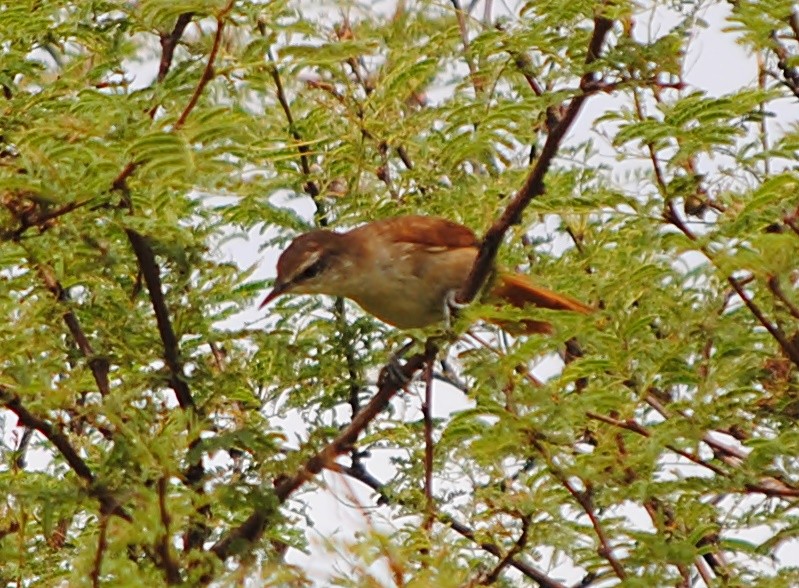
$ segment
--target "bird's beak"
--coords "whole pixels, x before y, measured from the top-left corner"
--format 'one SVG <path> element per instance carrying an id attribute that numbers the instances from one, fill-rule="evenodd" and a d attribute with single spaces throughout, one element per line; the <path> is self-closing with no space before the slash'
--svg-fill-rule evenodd
<path id="1" fill-rule="evenodd" d="M 273 288 L 266 296 L 261 303 L 258 310 L 262 309 L 273 300 L 278 297 L 285 292 L 288 288 L 288 284 L 277 283 Z"/>

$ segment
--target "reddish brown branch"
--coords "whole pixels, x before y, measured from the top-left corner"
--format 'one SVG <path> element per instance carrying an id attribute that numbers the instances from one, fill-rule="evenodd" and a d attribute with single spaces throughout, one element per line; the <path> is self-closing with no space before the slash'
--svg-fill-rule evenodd
<path id="1" fill-rule="evenodd" d="M 15 241 L 19 240 L 28 229 L 33 227 L 37 227 L 42 231 L 51 225 L 53 221 L 75 210 L 84 206 L 92 201 L 92 199 L 85 200 L 76 200 L 51 210 L 42 210 L 38 208 L 33 210 L 29 210 L 24 214 L 16 215 L 20 223 L 19 227 L 13 230 L 0 230 L 0 238 Z"/>
<path id="2" fill-rule="evenodd" d="M 15 533 L 20 530 L 20 525 L 17 521 L 13 521 L 8 525 L 4 528 L 0 529 L 0 541 L 8 535 Z"/>
<path id="3" fill-rule="evenodd" d="M 783 498 L 791 498 L 799 496 L 799 489 L 775 475 L 763 477 L 758 483 L 745 483 L 745 490 L 771 496 Z M 702 442 L 712 449 L 716 457 L 727 466 L 738 468 L 746 458 L 746 454 L 734 447 L 725 444 L 713 438 L 708 432 L 702 436 Z M 587 417 L 598 420 L 648 437 L 652 434 L 641 425 L 634 421 L 621 421 L 589 411 Z M 697 464 L 709 469 L 718 475 L 729 477 L 727 472 L 689 452 L 682 450 L 669 444 L 666 448 Z M 653 408 L 665 419 L 669 419 L 673 416 L 652 393 L 646 395 L 646 402 Z M 680 417 L 691 419 L 681 412 Z"/>
<path id="4" fill-rule="evenodd" d="M 100 517 L 99 524 L 98 542 L 92 569 L 90 575 L 93 588 L 99 588 L 101 584 L 100 579 L 102 563 L 105 552 L 107 548 L 107 530 L 109 518 L 104 512 Z"/>
<path id="5" fill-rule="evenodd" d="M 626 573 L 624 569 L 613 553 L 613 549 L 593 506 L 593 502 L 588 489 L 581 491 L 577 490 L 571 482 L 558 470 L 555 476 L 559 478 L 561 483 L 583 509 L 590 521 L 593 527 L 601 546 L 599 551 L 599 555 L 608 561 L 617 577 L 623 581 L 626 577 Z"/>
<path id="6" fill-rule="evenodd" d="M 290 105 L 286 96 L 275 58 L 270 51 L 268 55 L 272 67 L 270 73 L 276 87 L 276 94 L 289 126 L 289 130 L 292 136 L 298 143 L 297 147 L 300 157 L 300 164 L 304 175 L 308 178 L 311 176 L 311 169 L 309 157 L 310 150 L 306 145 L 302 143 L 302 138 L 297 129 Z M 325 215 L 321 213 L 320 204 L 316 199 L 320 192 L 317 184 L 309 179 L 306 183 L 304 187 L 307 194 L 312 197 L 323 220 Z M 259 24 L 262 34 L 267 34 L 262 24 Z"/>
<path id="7" fill-rule="evenodd" d="M 531 438 L 530 443 L 547 463 L 548 470 L 554 478 L 558 480 L 580 506 L 588 517 L 593 527 L 600 545 L 598 554 L 608 562 L 618 578 L 622 580 L 626 579 L 626 572 L 614 554 L 612 546 L 596 513 L 591 496 L 592 488 L 584 481 L 586 487 L 584 491 L 579 491 L 570 480 L 568 475 L 559 468 L 553 461 L 548 451 L 537 438 Z"/>
<path id="8" fill-rule="evenodd" d="M 768 286 L 771 291 L 785 306 L 794 318 L 799 319 L 799 308 L 791 301 L 787 297 L 781 287 L 779 277 L 777 276 L 771 276 L 768 281 Z"/>
<path id="9" fill-rule="evenodd" d="M 192 96 L 174 126 L 176 130 L 181 128 L 196 105 L 203 91 L 214 75 L 214 65 L 221 43 L 222 36 L 225 24 L 225 18 L 232 9 L 234 2 L 231 0 L 228 3 L 217 16 L 217 28 L 212 47 L 205 68 L 198 84 Z"/>
<path id="10" fill-rule="evenodd" d="M 543 194 L 545 190 L 544 179 L 564 138 L 574 122 L 588 96 L 584 92 L 573 97 L 563 116 L 549 134 L 540 154 L 522 187 L 500 217 L 487 231 L 472 269 L 464 285 L 457 294 L 456 300 L 460 303 L 470 303 L 478 293 L 490 272 L 503 238 L 510 226 L 520 222 L 523 211 L 533 199 Z M 608 32 L 614 22 L 601 16 L 594 19 L 594 29 L 587 52 L 586 63 L 590 65 L 597 57 Z M 580 80 L 581 89 L 595 80 L 593 72 L 587 72 Z"/>
<path id="11" fill-rule="evenodd" d="M 600 421 L 635 433 L 648 438 L 651 437 L 651 432 L 634 420 L 629 420 L 623 421 L 604 415 L 589 411 L 585 415 L 591 419 Z M 664 447 L 675 453 L 696 464 L 706 468 L 721 476 L 728 476 L 727 472 L 715 465 L 704 460 L 692 453 L 681 449 L 671 444 L 666 444 Z"/>
<path id="12" fill-rule="evenodd" d="M 127 180 L 139 166 L 139 163 L 135 162 L 129 162 L 113 181 L 111 187 L 113 191 L 120 191 L 127 196 L 126 192 Z"/>
<path id="13" fill-rule="evenodd" d="M 784 352 L 795 365 L 799 366 L 799 351 L 778 327 L 770 322 L 761 310 L 746 294 L 741 284 L 733 276 L 725 276 L 728 282 L 750 311 L 760 323 L 778 343 Z M 659 190 L 666 200 L 666 207 L 664 211 L 664 219 L 678 229 L 690 240 L 696 242 L 697 237 L 679 216 L 673 200 L 669 195 L 667 182 L 658 161 L 656 152 L 652 143 L 647 144 Z M 715 264 L 712 253 L 703 245 L 698 248 L 711 262 Z M 643 112 L 637 95 L 635 95 L 636 108 L 639 118 L 643 119 Z"/>
<path id="14" fill-rule="evenodd" d="M 426 352 L 417 354 L 408 359 L 401 371 L 403 382 L 397 382 L 389 370 L 384 368 L 384 376 L 378 391 L 369 403 L 361 409 L 335 439 L 310 458 L 294 475 L 286 478 L 277 485 L 275 492 L 278 503 L 283 503 L 298 489 L 326 468 L 337 469 L 335 462 L 337 457 L 349 451 L 361 433 L 388 404 L 391 400 L 410 378 L 427 363 L 433 361 L 438 349 L 428 342 Z M 276 504 L 258 509 L 243 523 L 229 532 L 212 547 L 212 551 L 220 558 L 224 559 L 259 539 L 269 518 L 275 512 Z"/>
<path id="15" fill-rule="evenodd" d="M 792 343 L 778 326 L 770 322 L 760 308 L 756 305 L 752 299 L 747 296 L 743 288 L 739 285 L 737 280 L 730 275 L 727 280 L 750 311 L 756 317 L 758 321 L 778 343 L 789 359 L 799 368 L 799 349 Z"/>

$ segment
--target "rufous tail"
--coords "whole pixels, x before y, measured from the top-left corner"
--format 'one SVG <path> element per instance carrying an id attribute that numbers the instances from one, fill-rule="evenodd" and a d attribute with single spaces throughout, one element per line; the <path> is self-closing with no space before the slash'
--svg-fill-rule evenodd
<path id="1" fill-rule="evenodd" d="M 587 314 L 593 311 L 591 307 L 566 295 L 560 294 L 537 285 L 524 275 L 500 272 L 490 292 L 490 298 L 501 300 L 513 306 L 520 308 L 531 306 L 555 310 L 562 310 Z M 548 322 L 529 319 L 521 321 L 522 331 L 527 334 L 538 333 L 552 333 L 552 325 Z M 518 326 L 508 325 L 503 322 L 498 324 L 504 328 L 509 327 L 511 331 L 519 331 Z"/>

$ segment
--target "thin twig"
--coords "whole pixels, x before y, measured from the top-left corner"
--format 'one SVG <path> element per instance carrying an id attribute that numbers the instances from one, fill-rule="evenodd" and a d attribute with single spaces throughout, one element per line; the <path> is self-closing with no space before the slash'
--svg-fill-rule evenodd
<path id="1" fill-rule="evenodd" d="M 192 20 L 194 13 L 189 12 L 179 15 L 171 32 L 167 34 L 161 32 L 160 39 L 162 50 L 157 79 L 158 83 L 163 82 L 172 64 L 175 49 L 186 27 Z"/>
<path id="2" fill-rule="evenodd" d="M 106 396 L 110 393 L 109 374 L 109 363 L 107 359 L 96 355 L 75 314 L 71 309 L 67 308 L 63 313 L 63 319 L 79 350 L 87 361 L 98 389 L 102 396 Z M 45 264 L 38 264 L 39 273 L 46 287 L 61 305 L 66 307 L 69 302 L 67 291 L 62 286 L 55 276 L 53 270 Z"/>
<path id="3" fill-rule="evenodd" d="M 432 382 L 433 362 L 429 362 L 426 367 L 424 373 L 425 389 L 425 397 L 421 407 L 424 425 L 424 439 L 425 443 L 424 452 L 424 485 L 425 507 L 425 515 L 422 528 L 429 531 L 435 518 L 435 506 L 432 487 L 433 483 L 433 465 L 434 452 L 432 406 Z"/>
<path id="4" fill-rule="evenodd" d="M 351 418 L 354 418 L 360 410 L 361 377 L 353 348 L 352 336 L 346 317 L 346 308 L 343 298 L 337 298 L 334 305 L 334 312 L 340 337 L 339 341 L 343 349 L 347 370 L 349 393 L 348 401 L 351 411 Z M 361 459 L 361 455 L 357 448 L 353 446 L 351 453 L 351 458 L 353 466 L 357 466 Z"/>
<path id="5" fill-rule="evenodd" d="M 623 581 L 626 577 L 626 573 L 624 569 L 613 553 L 613 549 L 593 506 L 593 503 L 588 490 L 578 491 L 574 486 L 562 473 L 557 473 L 562 484 L 583 509 L 590 521 L 593 527 L 601 546 L 598 554 L 609 562 L 617 577 Z"/>
<path id="6" fill-rule="evenodd" d="M 104 554 L 107 548 L 107 530 L 109 518 L 106 514 L 101 514 L 99 522 L 99 529 L 97 549 L 96 550 L 92 569 L 90 575 L 93 588 L 99 588 L 101 584 L 100 581 L 101 570 Z"/>
<path id="7" fill-rule="evenodd" d="M 600 421 L 635 433 L 648 438 L 652 435 L 650 431 L 635 421 L 631 420 L 622 421 L 608 416 L 589 411 L 585 415 L 591 419 Z M 728 476 L 728 473 L 717 466 L 704 460 L 692 453 L 678 448 L 670 443 L 663 446 L 690 461 L 706 468 L 721 476 Z"/>
<path id="8" fill-rule="evenodd" d="M 763 478 L 757 483 L 745 483 L 745 489 L 752 492 L 762 493 L 768 496 L 784 498 L 794 498 L 799 496 L 799 489 L 774 474 Z M 739 468 L 746 458 L 746 454 L 734 447 L 723 443 L 715 439 L 708 433 L 703 433 L 701 440 L 713 450 L 716 457 L 726 465 Z M 655 396 L 650 393 L 645 398 L 646 402 L 660 414 L 665 419 L 673 418 L 671 414 Z M 689 416 L 681 412 L 680 417 L 690 420 Z M 705 463 L 696 462 L 701 465 Z M 686 458 L 690 459 L 686 454 Z"/>
<path id="9" fill-rule="evenodd" d="M 492 571 L 486 575 L 480 584 L 488 586 L 496 583 L 502 571 L 512 563 L 514 559 L 527 545 L 530 520 L 530 516 L 526 515 L 521 517 L 522 530 L 519 537 L 512 547 L 507 553 L 498 563 Z"/>
<path id="10" fill-rule="evenodd" d="M 794 364 L 799 368 L 799 349 L 792 343 L 778 326 L 770 322 L 763 312 L 745 292 L 734 277 L 728 275 L 727 280 L 750 311 L 757 319 L 760 323 L 779 344 L 783 351 Z"/>
<path id="11" fill-rule="evenodd" d="M 727 275 L 726 279 L 750 311 L 760 323 L 778 343 L 784 352 L 795 365 L 799 366 L 799 349 L 789 341 L 780 328 L 770 322 L 761 310 L 746 294 L 741 284 L 732 275 Z M 666 207 L 664 211 L 664 219 L 678 229 L 690 240 L 694 242 L 698 241 L 697 237 L 680 217 L 673 200 L 670 196 L 666 179 L 660 166 L 653 143 L 648 143 L 647 145 L 656 179 L 660 192 L 666 200 Z M 699 249 L 714 266 L 718 267 L 712 252 L 704 245 L 699 245 Z M 638 116 L 643 120 L 643 113 L 639 98 L 635 95 L 635 103 Z"/>
<path id="12" fill-rule="evenodd" d="M 771 32 L 772 49 L 778 58 L 778 66 L 783 76 L 784 83 L 793 94 L 799 98 L 799 69 L 789 65 L 792 56 L 789 52 L 779 41 L 775 30 Z M 795 22 L 792 17 L 789 22 Z"/>
<path id="13" fill-rule="evenodd" d="M 586 489 L 582 491 L 578 490 L 563 471 L 554 463 L 550 454 L 537 438 L 531 438 L 530 443 L 545 460 L 549 471 L 571 495 L 580 506 L 588 517 L 591 523 L 600 545 L 598 552 L 601 557 L 608 561 L 616 576 L 621 580 L 626 579 L 626 573 L 623 567 L 613 553 L 613 548 L 596 513 L 591 496 L 591 487 L 584 481 Z"/>
<path id="14" fill-rule="evenodd" d="M 300 163 L 302 171 L 306 178 L 310 178 L 311 174 L 311 167 L 309 157 L 310 149 L 302 142 L 302 138 L 296 128 L 295 121 L 284 89 L 275 58 L 270 50 L 267 54 L 271 64 L 270 74 L 275 84 L 277 97 L 289 125 L 289 130 L 293 138 L 298 142 L 297 149 L 300 155 Z M 316 198 L 319 195 L 320 191 L 316 183 L 309 179 L 304 186 L 305 191 L 314 201 L 320 221 L 323 225 L 326 221 L 326 216 L 321 204 Z M 259 28 L 263 36 L 267 34 L 265 28 L 262 23 L 259 23 Z"/>
<path id="15" fill-rule="evenodd" d="M 794 318 L 799 319 L 799 308 L 791 301 L 787 297 L 781 287 L 779 277 L 775 275 L 769 278 L 768 283 L 769 288 L 774 295 L 783 303 Z"/>
<path id="16" fill-rule="evenodd" d="M 480 86 L 477 77 L 477 73 L 476 66 L 468 56 L 470 44 L 469 42 L 468 31 L 466 20 L 466 14 L 461 7 L 459 0 L 451 0 L 454 9 L 463 46 L 463 56 L 469 70 L 471 80 L 476 93 L 480 94 Z"/>
<path id="17" fill-rule="evenodd" d="M 159 564 L 163 569 L 166 577 L 166 581 L 168 585 L 174 585 L 182 583 L 180 571 L 172 553 L 170 528 L 171 524 L 171 517 L 168 511 L 166 499 L 168 479 L 166 475 L 162 475 L 158 480 L 157 487 L 160 517 L 162 525 L 164 529 L 159 541 L 157 542 L 155 547 L 156 551 L 160 557 Z"/>
<path id="18" fill-rule="evenodd" d="M 189 115 L 196 105 L 203 91 L 206 86 L 214 76 L 214 65 L 219 49 L 225 24 L 225 18 L 233 8 L 234 0 L 230 0 L 226 6 L 219 13 L 216 18 L 217 24 L 217 28 L 212 47 L 205 68 L 198 84 L 192 96 L 174 126 L 175 130 L 180 129 L 185 123 Z"/>

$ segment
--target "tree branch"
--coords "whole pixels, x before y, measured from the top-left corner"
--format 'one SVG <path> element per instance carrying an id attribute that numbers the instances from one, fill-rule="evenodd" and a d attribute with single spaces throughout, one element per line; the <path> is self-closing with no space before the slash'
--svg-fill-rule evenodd
<path id="1" fill-rule="evenodd" d="M 768 283 L 769 288 L 774 295 L 783 303 L 790 313 L 795 319 L 799 319 L 799 308 L 791 301 L 786 296 L 781 286 L 779 277 L 775 275 L 769 278 Z"/>
<path id="2" fill-rule="evenodd" d="M 103 397 L 110 393 L 109 375 L 109 363 L 107 359 L 96 356 L 92 346 L 82 329 L 76 315 L 70 308 L 63 312 L 63 319 L 71 334 L 80 352 L 87 361 L 99 391 Z M 67 305 L 69 301 L 67 293 L 55 276 L 51 268 L 44 264 L 37 264 L 39 273 L 46 287 L 60 304 Z"/>
<path id="3" fill-rule="evenodd" d="M 166 584 L 171 585 L 180 584 L 182 580 L 178 565 L 173 556 L 171 544 L 171 517 L 167 509 L 166 499 L 168 479 L 166 475 L 162 475 L 158 480 L 157 485 L 159 511 L 162 525 L 164 529 L 162 534 L 155 546 L 156 553 L 159 555 L 159 565 L 164 571 L 166 578 Z"/>
<path id="4" fill-rule="evenodd" d="M 173 329 L 165 299 L 160 274 L 160 269 L 152 249 L 143 236 L 131 229 L 125 229 L 126 233 L 136 256 L 145 281 L 156 318 L 159 333 L 164 349 L 164 360 L 170 374 L 169 383 L 175 394 L 180 407 L 185 410 L 194 410 L 195 406 L 186 379 L 181 358 L 178 340 Z"/>
<path id="5" fill-rule="evenodd" d="M 322 226 L 326 225 L 327 221 L 324 209 L 321 202 L 316 198 L 320 193 L 319 188 L 315 182 L 310 179 L 311 171 L 308 146 L 302 143 L 302 138 L 296 127 L 294 118 L 292 114 L 290 105 L 286 96 L 275 58 L 270 50 L 267 54 L 271 64 L 270 74 L 276 86 L 276 94 L 289 126 L 289 131 L 294 139 L 298 142 L 297 149 L 300 155 L 300 164 L 303 173 L 308 179 L 304 186 L 304 191 L 313 199 Z M 263 23 L 259 23 L 259 29 L 262 35 L 266 36 L 266 31 Z"/>
<path id="6" fill-rule="evenodd" d="M 180 129 L 185 123 L 189 115 L 196 105 L 203 91 L 206 86 L 214 76 L 214 63 L 217 57 L 225 24 L 225 18 L 233 8 L 234 0 L 230 0 L 224 8 L 219 13 L 216 18 L 217 24 L 217 29 L 207 63 L 199 82 L 192 96 L 174 126 L 175 130 Z"/>
<path id="7" fill-rule="evenodd" d="M 162 33 L 160 36 L 160 42 L 162 51 L 157 78 L 158 83 L 163 82 L 172 64 L 175 49 L 185 29 L 193 17 L 194 12 L 189 12 L 179 15 L 172 31 L 168 34 Z"/>
<path id="8" fill-rule="evenodd" d="M 408 359 L 401 370 L 402 382 L 396 382 L 394 376 L 387 366 L 383 371 L 384 376 L 378 391 L 369 403 L 361 409 L 344 430 L 331 442 L 314 455 L 292 476 L 285 479 L 278 484 L 275 491 L 278 504 L 285 502 L 294 492 L 324 469 L 335 467 L 335 461 L 338 456 L 348 452 L 361 433 L 378 414 L 387 407 L 390 401 L 412 376 L 428 362 L 433 361 L 438 350 L 429 340 L 425 352 L 417 354 Z M 275 513 L 276 505 L 270 505 L 254 511 L 244 523 L 227 533 L 211 549 L 219 558 L 224 559 L 259 539 L 268 520 Z"/>
<path id="9" fill-rule="evenodd" d="M 425 507 L 425 516 L 423 524 L 423 528 L 427 530 L 431 529 L 433 521 L 435 517 L 435 504 L 432 487 L 433 483 L 434 453 L 435 447 L 433 437 L 433 421 L 431 412 L 432 398 L 432 387 L 433 363 L 429 362 L 426 367 L 424 372 L 425 386 L 425 395 L 422 407 L 422 411 L 424 426 L 424 485 Z"/>
<path id="10" fill-rule="evenodd" d="M 23 406 L 19 397 L 10 392 L 7 388 L 0 386 L 0 400 L 6 408 L 14 413 L 22 424 L 41 433 L 48 441 L 54 445 L 77 476 L 83 480 L 90 495 L 98 499 L 101 504 L 102 512 L 115 515 L 131 523 L 133 519 L 122 507 L 106 488 L 96 483 L 96 479 L 90 469 L 71 444 L 66 435 L 47 422 L 33 415 Z"/>
<path id="11" fill-rule="evenodd" d="M 521 517 L 522 530 L 519 537 L 512 547 L 489 574 L 487 574 L 481 583 L 483 585 L 491 585 L 497 582 L 502 571 L 511 564 L 513 560 L 527 545 L 530 520 L 530 515 Z"/>
<path id="12" fill-rule="evenodd" d="M 98 542 L 92 569 L 90 575 L 93 588 L 99 588 L 101 584 L 100 579 L 102 563 L 105 552 L 107 548 L 107 530 L 109 518 L 104 512 L 100 517 L 99 524 Z"/>
<path id="13" fill-rule="evenodd" d="M 486 232 L 477 257 L 466 281 L 456 296 L 456 302 L 464 304 L 471 302 L 477 294 L 490 273 L 503 238 L 510 226 L 520 222 L 523 211 L 533 199 L 543 194 L 545 190 L 544 179 L 563 140 L 576 118 L 589 95 L 584 92 L 572 98 L 562 118 L 549 134 L 540 154 L 522 187 L 500 217 Z M 608 32 L 614 22 L 604 17 L 595 17 L 594 28 L 587 52 L 586 64 L 590 65 L 597 57 Z M 595 80 L 594 72 L 588 72 L 582 76 L 580 86 L 582 90 Z"/>

